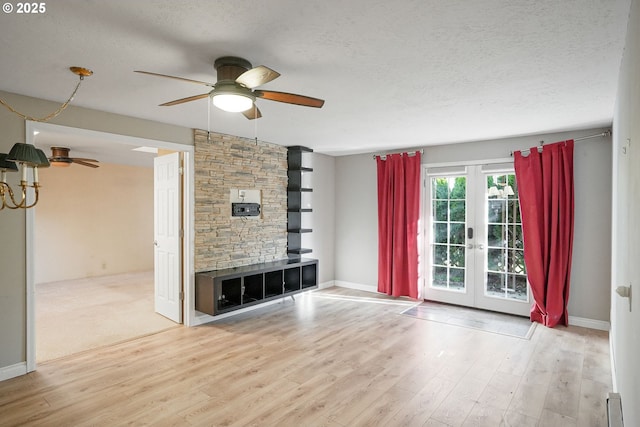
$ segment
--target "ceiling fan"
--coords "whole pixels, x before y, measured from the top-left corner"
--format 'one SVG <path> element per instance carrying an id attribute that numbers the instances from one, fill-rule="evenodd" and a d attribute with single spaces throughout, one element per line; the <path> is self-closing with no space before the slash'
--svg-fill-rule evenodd
<path id="1" fill-rule="evenodd" d="M 89 162 L 97 162 L 99 161 L 94 159 L 80 158 L 75 158 L 69 157 L 70 149 L 65 147 L 51 147 L 52 155 L 49 159 L 51 165 L 61 167 L 69 167 L 73 163 L 94 168 L 98 168 L 99 166 Z"/>
<path id="2" fill-rule="evenodd" d="M 208 86 L 214 88 L 209 92 L 202 94 L 179 99 L 161 104 L 159 106 L 171 106 L 210 97 L 214 105 L 226 111 L 235 112 L 242 112 L 249 120 L 260 118 L 261 114 L 254 102 L 257 98 L 310 107 L 321 108 L 325 100 L 291 93 L 262 90 L 256 88 L 279 77 L 279 73 L 265 66 L 252 67 L 251 63 L 244 59 L 236 57 L 220 57 L 213 63 L 217 73 L 217 83 L 211 83 L 179 77 L 145 71 L 134 71 L 139 73 L 175 79 Z"/>

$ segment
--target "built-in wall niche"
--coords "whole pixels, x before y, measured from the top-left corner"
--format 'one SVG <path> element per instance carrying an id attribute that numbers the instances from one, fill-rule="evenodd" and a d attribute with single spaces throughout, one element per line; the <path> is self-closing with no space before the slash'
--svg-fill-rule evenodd
<path id="1" fill-rule="evenodd" d="M 301 173 L 301 187 L 304 188 L 313 188 L 313 173 L 310 171 L 303 170 Z M 303 166 L 306 167 L 308 166 Z"/>
<path id="2" fill-rule="evenodd" d="M 231 210 L 231 217 L 256 218 L 262 218 L 262 194 L 261 190 L 251 189 L 231 189 L 229 198 Z"/>

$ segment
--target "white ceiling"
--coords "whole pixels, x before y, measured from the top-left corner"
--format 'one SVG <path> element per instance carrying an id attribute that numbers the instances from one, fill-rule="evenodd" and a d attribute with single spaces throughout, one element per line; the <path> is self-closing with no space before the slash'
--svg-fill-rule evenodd
<path id="1" fill-rule="evenodd" d="M 157 107 L 162 102 L 207 92 L 205 86 L 133 73 L 138 69 L 215 83 L 214 59 L 225 55 L 241 56 L 255 65 L 267 65 L 283 75 L 261 88 L 303 94 L 327 100 L 322 110 L 258 100 L 264 118 L 251 122 L 238 113 L 226 113 L 212 107 L 211 130 L 268 141 L 284 145 L 304 145 L 322 153 L 338 155 L 606 126 L 611 123 L 630 0 L 401 0 L 397 1 L 363 0 L 294 1 L 290 0 L 135 0 L 58 0 L 47 2 L 44 14 L 0 13 L 0 90 L 61 102 L 71 93 L 77 78 L 67 68 L 74 65 L 90 68 L 96 73 L 86 79 L 72 104 L 79 106 L 193 128 L 207 129 L 207 99 L 171 107 Z"/>

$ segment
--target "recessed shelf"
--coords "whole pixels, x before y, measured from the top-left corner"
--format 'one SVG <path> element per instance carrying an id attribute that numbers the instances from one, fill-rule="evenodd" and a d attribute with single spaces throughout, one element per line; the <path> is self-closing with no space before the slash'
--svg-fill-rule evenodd
<path id="1" fill-rule="evenodd" d="M 290 254 L 299 254 L 297 255 L 307 254 L 312 252 L 312 249 L 304 248 L 297 248 L 293 249 L 289 249 L 288 252 Z"/>
<path id="2" fill-rule="evenodd" d="M 313 190 L 312 188 L 300 187 L 289 187 L 288 186 L 287 191 L 292 193 L 303 192 L 313 192 Z"/>

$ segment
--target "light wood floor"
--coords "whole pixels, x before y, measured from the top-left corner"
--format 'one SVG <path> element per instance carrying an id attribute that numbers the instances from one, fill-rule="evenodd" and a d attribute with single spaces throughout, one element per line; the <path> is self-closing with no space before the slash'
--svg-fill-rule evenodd
<path id="1" fill-rule="evenodd" d="M 174 322 L 154 312 L 154 272 L 150 271 L 36 284 L 36 359 L 37 363 L 120 342 L 157 332 L 176 326 Z"/>
<path id="2" fill-rule="evenodd" d="M 142 338 L 41 364 L 37 372 L 0 383 L 0 424 L 4 426 L 25 425 L 66 426 L 163 425 L 190 426 L 560 426 L 605 426 L 605 395 L 611 388 L 607 333 L 574 327 L 552 329 L 537 327 L 531 341 L 399 315 L 407 303 L 379 297 L 358 299 L 369 294 L 333 288 L 290 299 L 258 311 L 195 328 L 176 328 Z"/>

